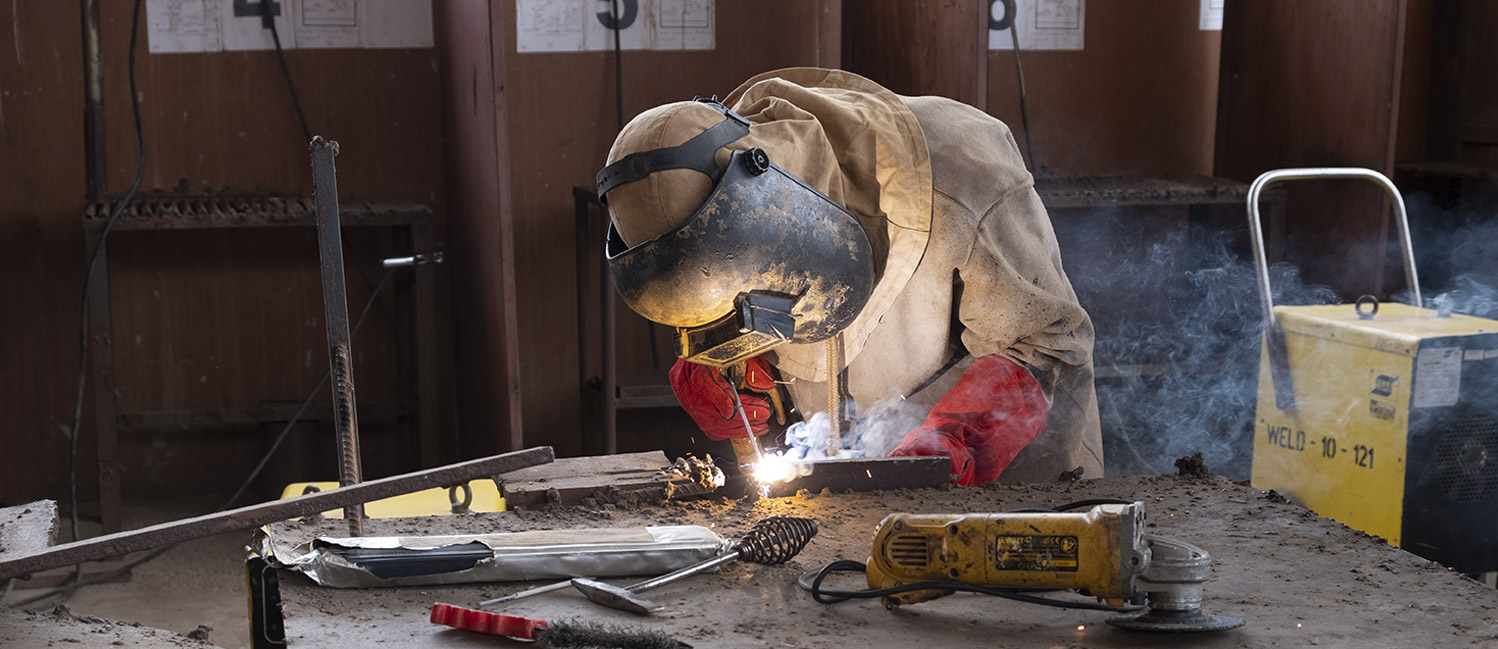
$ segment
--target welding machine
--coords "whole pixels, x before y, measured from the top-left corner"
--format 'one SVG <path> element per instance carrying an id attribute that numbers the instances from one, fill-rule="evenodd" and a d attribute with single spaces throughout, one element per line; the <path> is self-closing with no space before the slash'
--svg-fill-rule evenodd
<path id="1" fill-rule="evenodd" d="M 1261 175 L 1249 189 L 1248 210 L 1265 323 L 1254 434 L 1252 486 L 1279 491 L 1321 515 L 1468 574 L 1498 570 L 1498 372 L 1498 321 L 1423 308 L 1402 196 L 1385 176 L 1368 168 L 1279 169 Z M 1355 178 L 1374 180 L 1391 196 L 1402 244 L 1406 278 L 1413 305 L 1383 303 L 1367 295 L 1351 305 L 1273 306 L 1256 197 L 1276 180 Z"/>

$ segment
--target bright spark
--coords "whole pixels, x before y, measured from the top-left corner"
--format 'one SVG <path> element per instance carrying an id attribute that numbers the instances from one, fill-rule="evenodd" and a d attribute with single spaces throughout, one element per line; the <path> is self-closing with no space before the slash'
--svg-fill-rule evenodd
<path id="1" fill-rule="evenodd" d="M 1086 625 L 1078 625 L 1077 628 L 1078 631 L 1084 631 L 1086 627 L 1084 626 Z"/>
<path id="2" fill-rule="evenodd" d="M 795 472 L 791 462 L 783 456 L 766 454 L 760 462 L 753 468 L 753 474 L 757 482 L 763 485 L 768 483 L 785 482 L 795 477 Z"/>

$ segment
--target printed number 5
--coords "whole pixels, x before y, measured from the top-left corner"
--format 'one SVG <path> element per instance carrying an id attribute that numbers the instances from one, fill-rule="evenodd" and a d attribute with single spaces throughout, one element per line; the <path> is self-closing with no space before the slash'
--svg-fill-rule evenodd
<path id="1" fill-rule="evenodd" d="M 623 30 L 629 28 L 635 21 L 638 15 L 638 0 L 616 0 L 621 7 L 621 14 L 616 18 L 613 14 L 614 0 L 600 0 L 609 6 L 609 10 L 596 12 L 596 16 L 600 22 L 606 29 L 615 30 Z"/>

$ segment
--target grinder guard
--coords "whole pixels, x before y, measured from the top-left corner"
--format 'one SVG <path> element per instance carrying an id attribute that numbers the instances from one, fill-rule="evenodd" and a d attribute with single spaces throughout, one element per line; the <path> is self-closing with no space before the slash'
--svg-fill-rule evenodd
<path id="1" fill-rule="evenodd" d="M 606 251 L 615 285 L 629 308 L 650 320 L 677 328 L 678 355 L 693 362 L 722 367 L 762 353 L 780 344 L 822 342 L 845 328 L 861 312 L 876 282 L 873 248 L 855 215 L 773 163 L 762 150 L 735 151 L 721 179 L 702 206 L 678 227 L 628 250 L 611 223 Z"/>

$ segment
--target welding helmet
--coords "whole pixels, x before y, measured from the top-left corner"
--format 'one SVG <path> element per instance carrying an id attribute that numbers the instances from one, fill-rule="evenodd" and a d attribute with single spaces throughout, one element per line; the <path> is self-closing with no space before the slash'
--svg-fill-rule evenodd
<path id="1" fill-rule="evenodd" d="M 689 361 L 722 368 L 787 343 L 809 343 L 827 340 L 851 323 L 868 300 L 876 281 L 874 250 L 861 224 L 851 212 L 777 164 L 763 148 L 732 150 L 727 146 L 749 135 L 750 122 L 715 100 L 697 101 L 722 115 L 722 120 L 679 145 L 631 152 L 604 168 L 597 176 L 598 197 L 607 207 L 610 191 L 658 173 L 678 169 L 700 172 L 712 185 L 706 199 L 685 220 L 664 232 L 630 247 L 611 219 L 605 253 L 617 291 L 629 307 L 649 320 L 674 327 L 677 355 Z M 719 151 L 729 151 L 726 167 L 718 165 Z"/>

